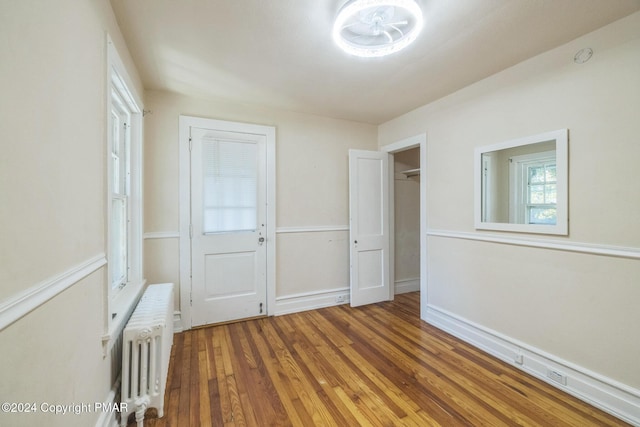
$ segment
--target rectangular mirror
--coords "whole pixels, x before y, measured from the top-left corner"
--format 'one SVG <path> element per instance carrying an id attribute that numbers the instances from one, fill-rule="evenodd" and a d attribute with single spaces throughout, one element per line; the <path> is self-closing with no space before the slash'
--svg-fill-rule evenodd
<path id="1" fill-rule="evenodd" d="M 568 129 L 561 130 L 535 135 L 477 148 L 475 152 L 475 229 L 481 229 L 533 233 L 568 235 Z"/>

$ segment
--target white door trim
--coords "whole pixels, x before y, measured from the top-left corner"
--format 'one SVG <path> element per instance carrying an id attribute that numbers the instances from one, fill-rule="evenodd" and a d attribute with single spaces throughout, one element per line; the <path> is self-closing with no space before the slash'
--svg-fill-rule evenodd
<path id="1" fill-rule="evenodd" d="M 189 127 L 212 127 L 231 132 L 252 133 L 266 136 L 267 162 L 267 193 L 266 197 L 267 205 L 266 215 L 267 219 L 266 242 L 267 248 L 267 301 L 266 314 L 270 316 L 274 314 L 276 302 L 276 207 L 276 152 L 275 148 L 276 136 L 275 127 L 210 119 L 181 115 L 179 119 L 179 159 L 180 165 L 179 178 L 180 196 L 179 200 L 180 242 L 180 310 L 184 331 L 192 328 L 191 312 L 191 246 L 190 231 L 191 209 L 191 173 L 189 143 Z"/>
<path id="2" fill-rule="evenodd" d="M 380 150 L 391 154 L 413 148 L 420 147 L 420 240 L 420 296 L 421 300 L 420 307 L 420 316 L 424 321 L 427 311 L 428 298 L 427 275 L 428 268 L 427 247 L 427 231 L 428 227 L 427 212 L 427 139 L 426 133 L 422 133 L 381 147 Z M 390 258 L 392 261 L 395 257 L 394 250 L 394 214 L 395 198 L 393 184 L 393 180 L 390 180 L 389 193 L 389 203 L 390 211 L 388 217 L 390 221 L 390 234 L 391 238 L 390 247 Z M 391 160 L 389 169 L 390 177 L 393 178 L 394 174 L 394 166 Z M 394 270 L 392 266 L 390 270 L 392 275 Z"/>

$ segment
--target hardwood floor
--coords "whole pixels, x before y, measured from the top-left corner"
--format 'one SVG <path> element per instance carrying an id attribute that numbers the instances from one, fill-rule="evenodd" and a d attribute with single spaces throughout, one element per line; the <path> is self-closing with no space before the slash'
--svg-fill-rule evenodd
<path id="1" fill-rule="evenodd" d="M 175 336 L 165 402 L 165 416 L 161 419 L 144 421 L 146 426 L 166 427 L 199 426 L 479 426 L 619 426 L 625 423 L 554 388 L 421 321 L 419 317 L 419 293 L 396 295 L 396 300 L 353 309 L 345 305 L 277 317 L 272 317 L 184 332 Z"/>

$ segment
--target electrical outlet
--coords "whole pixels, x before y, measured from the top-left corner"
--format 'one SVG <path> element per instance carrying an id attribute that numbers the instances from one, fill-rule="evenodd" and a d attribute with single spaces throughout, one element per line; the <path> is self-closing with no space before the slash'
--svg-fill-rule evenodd
<path id="1" fill-rule="evenodd" d="M 563 374 L 559 372 L 552 370 L 548 370 L 547 375 L 547 377 L 556 382 L 560 384 L 565 385 L 567 384 L 567 380 L 566 375 Z"/>
<path id="2" fill-rule="evenodd" d="M 346 303 L 347 299 L 346 295 L 339 295 L 335 297 L 335 302 L 338 304 Z"/>

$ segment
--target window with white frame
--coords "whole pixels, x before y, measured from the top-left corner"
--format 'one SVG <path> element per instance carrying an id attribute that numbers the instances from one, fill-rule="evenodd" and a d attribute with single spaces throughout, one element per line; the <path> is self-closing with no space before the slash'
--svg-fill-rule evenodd
<path id="1" fill-rule="evenodd" d="M 511 221 L 515 223 L 526 224 L 557 224 L 557 191 L 556 160 L 555 151 L 517 156 L 510 158 L 511 166 L 510 170 L 512 190 L 511 200 L 513 217 Z"/>
<path id="2" fill-rule="evenodd" d="M 129 203 L 130 189 L 130 118 L 131 114 L 118 91 L 118 87 L 112 86 L 111 99 L 111 161 L 110 165 L 111 183 L 110 262 L 111 288 L 121 288 L 125 286 L 128 280 L 129 229 L 130 219 Z"/>
<path id="3" fill-rule="evenodd" d="M 131 84 L 126 70 L 111 40 L 108 38 L 107 135 L 107 237 L 108 285 L 105 311 L 107 318 L 105 325 L 107 332 L 102 341 L 106 342 L 118 334 L 119 329 L 135 305 L 144 284 L 142 270 L 142 208 L 141 204 L 142 140 L 142 112 L 141 103 Z"/>

